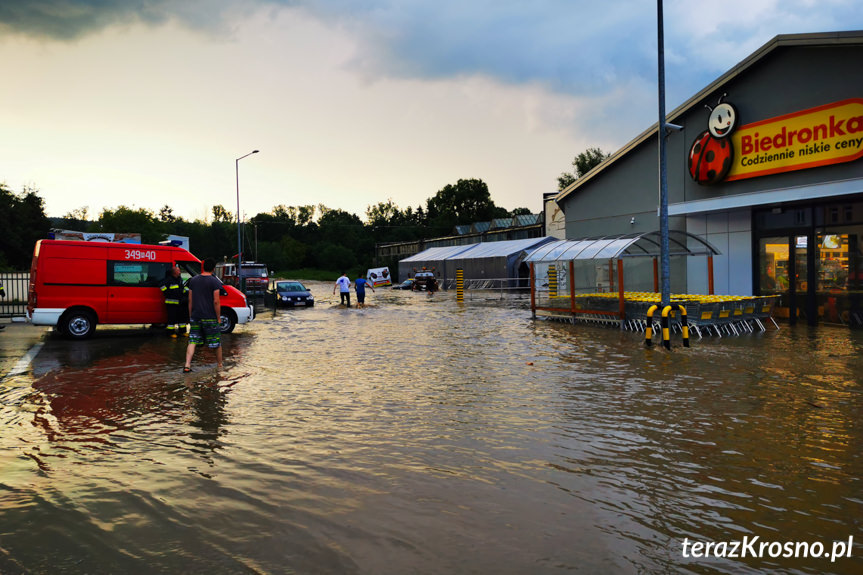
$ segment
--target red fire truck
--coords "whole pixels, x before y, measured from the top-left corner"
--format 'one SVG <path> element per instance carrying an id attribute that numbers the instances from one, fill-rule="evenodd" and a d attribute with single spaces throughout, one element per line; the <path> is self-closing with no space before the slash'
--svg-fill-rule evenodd
<path id="1" fill-rule="evenodd" d="M 223 283 L 234 286 L 238 289 L 242 289 L 242 281 L 245 280 L 245 293 L 252 295 L 262 295 L 267 291 L 269 284 L 269 274 L 266 264 L 255 262 L 242 262 L 239 276 L 238 276 L 236 263 L 227 263 L 217 263 L 214 275 L 220 279 Z"/>

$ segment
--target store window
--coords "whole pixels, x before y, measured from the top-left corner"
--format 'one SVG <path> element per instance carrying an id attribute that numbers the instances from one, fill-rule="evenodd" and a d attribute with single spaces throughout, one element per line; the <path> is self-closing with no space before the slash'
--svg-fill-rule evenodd
<path id="1" fill-rule="evenodd" d="M 817 250 L 815 255 L 818 284 L 817 289 L 818 311 L 821 321 L 859 326 L 863 325 L 863 314 L 861 314 L 861 296 L 863 296 L 863 224 L 859 225 L 829 227 L 816 236 Z"/>

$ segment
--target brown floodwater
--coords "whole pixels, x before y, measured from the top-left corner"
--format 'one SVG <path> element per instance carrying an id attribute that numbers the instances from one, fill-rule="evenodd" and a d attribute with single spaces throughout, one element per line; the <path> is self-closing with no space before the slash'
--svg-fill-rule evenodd
<path id="1" fill-rule="evenodd" d="M 48 335 L 26 372 L 0 379 L 0 573 L 613 573 L 863 573 L 863 359 L 863 334 L 843 328 L 790 327 L 737 337 L 693 339 L 691 348 L 644 349 L 641 334 L 600 327 L 532 320 L 526 300 L 474 292 L 460 305 L 452 292 L 433 295 L 378 289 L 364 310 L 338 308 L 329 283 L 311 283 L 318 301 L 315 308 L 259 312 L 257 320 L 224 337 L 225 368 L 217 373 L 212 355 L 198 351 L 192 375 L 181 374 L 184 343 L 141 329 L 99 328 L 90 341 L 71 342 Z M 760 544 L 816 543 L 829 553 L 853 536 L 853 546 L 840 557 L 783 557 L 774 544 L 757 556 L 731 557 L 733 544 L 757 537 Z M 696 542 L 721 544 L 710 557 L 691 556 Z"/>

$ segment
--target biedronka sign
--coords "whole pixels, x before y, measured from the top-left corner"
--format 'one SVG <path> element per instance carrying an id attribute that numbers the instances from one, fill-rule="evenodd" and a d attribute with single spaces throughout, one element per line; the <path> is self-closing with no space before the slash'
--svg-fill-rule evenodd
<path id="1" fill-rule="evenodd" d="M 735 157 L 724 180 L 731 181 L 852 161 L 863 156 L 863 99 L 855 98 L 824 105 L 742 126 L 731 135 L 732 147 Z"/>

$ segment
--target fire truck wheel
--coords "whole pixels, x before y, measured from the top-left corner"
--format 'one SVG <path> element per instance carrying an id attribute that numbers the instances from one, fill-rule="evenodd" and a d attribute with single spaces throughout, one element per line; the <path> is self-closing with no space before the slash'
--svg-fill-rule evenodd
<path id="1" fill-rule="evenodd" d="M 231 333 L 234 329 L 236 325 L 237 321 L 236 316 L 233 311 L 229 309 L 230 310 L 223 310 L 221 314 L 220 321 L 220 327 L 221 333 L 226 334 Z"/>
<path id="2" fill-rule="evenodd" d="M 96 319 L 92 312 L 78 309 L 80 310 L 71 310 L 65 313 L 60 322 L 62 333 L 72 339 L 85 339 L 91 336 L 95 330 L 96 326 Z"/>

